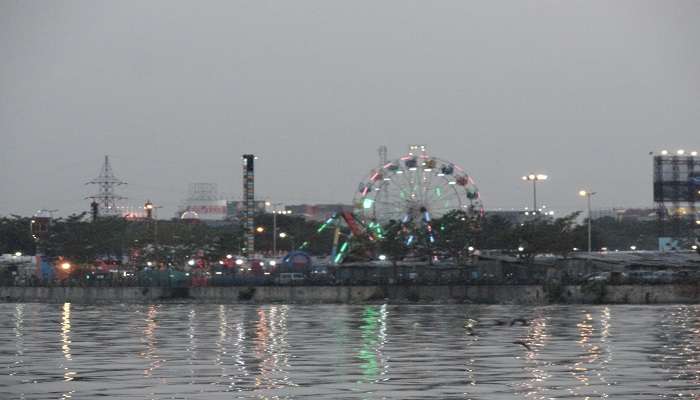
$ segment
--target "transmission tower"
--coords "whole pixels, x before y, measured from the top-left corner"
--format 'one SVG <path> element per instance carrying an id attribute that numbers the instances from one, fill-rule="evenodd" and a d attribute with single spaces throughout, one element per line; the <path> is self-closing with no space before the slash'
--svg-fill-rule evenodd
<path id="1" fill-rule="evenodd" d="M 117 201 L 126 199 L 126 197 L 120 196 L 115 193 L 115 186 L 126 185 L 126 182 L 119 180 L 114 174 L 109 159 L 108 155 L 105 155 L 104 162 L 98 177 L 86 183 L 98 185 L 98 193 L 85 199 L 93 199 L 93 217 L 96 217 L 98 213 L 102 215 L 110 216 L 119 215 L 119 211 L 117 208 Z"/>

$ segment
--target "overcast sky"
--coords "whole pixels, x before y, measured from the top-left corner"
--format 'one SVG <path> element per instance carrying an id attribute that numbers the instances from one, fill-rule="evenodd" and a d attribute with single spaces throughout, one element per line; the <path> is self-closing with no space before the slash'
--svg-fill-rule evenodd
<path id="1" fill-rule="evenodd" d="M 700 148 L 700 1 L 328 1 L 0 1 L 0 214 L 30 214 L 40 208 L 60 209 L 62 215 L 87 209 L 92 187 L 82 184 L 97 176 L 104 154 L 110 154 L 116 174 L 130 183 L 122 192 L 134 206 L 148 199 L 163 205 L 167 218 L 186 195 L 189 182 L 216 182 L 225 195 L 241 198 L 241 153 L 257 154 L 257 196 L 289 203 L 350 202 L 361 178 L 377 163 L 377 146 L 388 145 L 390 157 L 399 157 L 411 143 L 427 144 L 430 154 L 461 164 L 477 181 L 487 209 L 521 207 L 531 203 L 531 189 L 519 177 L 530 171 L 548 173 L 552 179 L 540 186 L 539 197 L 551 207 L 565 211 L 584 208 L 577 189 L 588 186 L 599 192 L 594 201 L 598 207 L 652 205 L 650 150 Z"/>

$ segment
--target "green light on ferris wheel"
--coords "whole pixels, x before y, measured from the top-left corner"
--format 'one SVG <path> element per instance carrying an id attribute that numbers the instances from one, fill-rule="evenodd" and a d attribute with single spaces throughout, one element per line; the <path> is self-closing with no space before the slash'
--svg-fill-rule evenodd
<path id="1" fill-rule="evenodd" d="M 372 208 L 374 201 L 374 200 L 369 198 L 365 198 L 363 201 L 363 208 L 366 209 Z"/>

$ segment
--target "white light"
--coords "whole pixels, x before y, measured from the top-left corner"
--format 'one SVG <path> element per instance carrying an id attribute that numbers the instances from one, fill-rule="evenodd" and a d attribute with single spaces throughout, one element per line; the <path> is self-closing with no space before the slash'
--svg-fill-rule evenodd
<path id="1" fill-rule="evenodd" d="M 17 257 L 18 257 L 22 256 L 22 252 L 18 251 L 13 255 Z"/>
<path id="2" fill-rule="evenodd" d="M 64 270 L 69 270 L 71 267 L 70 263 L 66 262 L 65 262 L 61 264 L 61 268 Z"/>
<path id="3" fill-rule="evenodd" d="M 680 149 L 678 150 L 677 151 L 677 155 L 683 155 L 685 154 L 685 150 L 681 149 Z"/>
<path id="4" fill-rule="evenodd" d="M 451 185 L 455 185 L 456 183 L 456 181 L 449 181 L 448 184 Z"/>
<path id="5" fill-rule="evenodd" d="M 469 252 L 472 252 L 476 249 L 472 246 L 469 246 L 468 249 Z"/>
<path id="6" fill-rule="evenodd" d="M 661 155 L 668 155 L 668 151 L 666 150 L 662 150 L 661 153 Z"/>
<path id="7" fill-rule="evenodd" d="M 691 247 L 693 250 L 697 250 L 698 248 L 698 246 L 697 245 L 692 245 Z"/>
<path id="8" fill-rule="evenodd" d="M 579 193 L 580 196 L 584 197 L 588 195 L 588 192 L 585 190 L 580 190 Z"/>
<path id="9" fill-rule="evenodd" d="M 544 174 L 538 174 L 536 177 L 537 180 L 547 180 L 548 178 L 548 176 Z"/>
<path id="10" fill-rule="evenodd" d="M 215 274 L 218 275 L 222 275 L 222 272 L 220 271 L 216 271 Z"/>
<path id="11" fill-rule="evenodd" d="M 524 250 L 524 247 L 520 246 L 519 248 L 518 246 L 518 251 L 521 252 L 525 251 Z"/>
<path id="12" fill-rule="evenodd" d="M 189 264 L 187 265 L 194 266 L 195 264 L 195 260 L 191 259 L 187 262 Z"/>
<path id="13" fill-rule="evenodd" d="M 147 264 L 147 266 L 151 267 L 153 264 L 151 261 L 149 261 L 145 264 Z"/>
<path id="14" fill-rule="evenodd" d="M 276 262 L 275 260 L 271 260 L 270 262 L 269 260 L 269 265 L 272 266 L 276 266 Z"/>
<path id="15" fill-rule="evenodd" d="M 386 255 L 382 254 L 381 253 L 378 257 L 379 260 L 381 261 L 385 261 L 387 257 Z"/>
<path id="16" fill-rule="evenodd" d="M 636 250 L 636 246 L 632 245 L 631 247 L 630 245 L 630 250 L 635 251 Z"/>
<path id="17" fill-rule="evenodd" d="M 698 154 L 698 152 L 697 151 L 693 151 L 689 154 L 691 154 L 691 156 L 697 156 Z"/>
<path id="18" fill-rule="evenodd" d="M 236 259 L 235 264 L 240 266 L 241 265 L 245 262 L 241 259 Z"/>
<path id="19" fill-rule="evenodd" d="M 603 247 L 602 246 L 601 251 L 608 251 L 608 248 L 607 247 Z"/>
<path id="20" fill-rule="evenodd" d="M 580 250 L 576 247 L 575 247 L 571 250 L 576 251 Z"/>
<path id="21" fill-rule="evenodd" d="M 229 254 L 227 254 L 226 257 L 228 259 L 232 259 L 233 257 L 233 255 Z"/>
<path id="22" fill-rule="evenodd" d="M 224 265 L 224 261 L 223 260 L 219 260 L 219 262 L 218 262 L 220 265 Z"/>
<path id="23" fill-rule="evenodd" d="M 287 237 L 287 233 L 283 232 L 280 232 L 279 235 L 280 238 L 285 238 Z"/>

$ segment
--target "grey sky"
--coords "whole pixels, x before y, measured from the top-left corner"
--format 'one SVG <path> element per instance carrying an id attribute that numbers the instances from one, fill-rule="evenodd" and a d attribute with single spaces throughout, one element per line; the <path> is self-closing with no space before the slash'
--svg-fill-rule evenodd
<path id="1" fill-rule="evenodd" d="M 350 202 L 358 182 L 377 162 L 376 147 L 387 144 L 390 156 L 400 156 L 410 143 L 426 144 L 432 154 L 462 164 L 475 178 L 488 208 L 525 206 L 530 203 L 531 189 L 518 178 L 529 171 L 549 173 L 551 180 L 540 186 L 541 199 L 555 209 L 570 210 L 584 207 L 576 191 L 586 185 L 598 191 L 595 201 L 599 207 L 651 205 L 651 150 L 684 148 L 700 150 L 700 1 L 275 1 L 76 1 L 0 1 L 0 214 L 27 214 L 44 207 L 61 209 L 61 214 L 87 209 L 88 181 L 97 175 L 104 154 L 111 154 L 117 175 L 130 183 L 124 193 L 135 206 L 148 198 L 165 206 L 163 216 L 170 216 L 191 182 L 217 182 L 221 191 L 240 198 L 241 153 L 259 154 L 257 187 L 259 196 L 287 202 Z"/>

